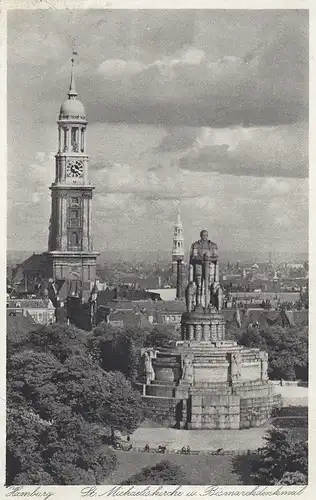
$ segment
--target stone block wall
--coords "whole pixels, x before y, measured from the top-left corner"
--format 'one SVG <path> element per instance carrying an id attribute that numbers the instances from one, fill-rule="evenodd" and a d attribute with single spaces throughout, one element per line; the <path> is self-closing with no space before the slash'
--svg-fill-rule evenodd
<path id="1" fill-rule="evenodd" d="M 155 377 L 157 381 L 166 382 L 172 383 L 179 380 L 181 375 L 181 365 L 179 356 L 161 356 L 157 355 L 159 356 L 153 360 L 153 366 L 155 373 Z"/>
<path id="2" fill-rule="evenodd" d="M 250 381 L 251 380 L 260 380 L 261 376 L 261 364 L 260 360 L 256 361 L 257 360 L 251 361 L 246 361 L 244 360 L 242 365 L 241 372 L 241 376 L 242 380 Z"/>
<path id="3" fill-rule="evenodd" d="M 228 382 L 224 382 L 204 381 L 205 382 L 196 383 L 191 389 L 191 393 L 192 395 L 201 393 L 201 391 L 206 391 L 214 395 L 231 395 L 232 393 L 232 389 Z"/>
<path id="4" fill-rule="evenodd" d="M 174 397 L 175 391 L 175 386 L 171 385 L 168 385 L 158 384 L 153 383 L 149 385 L 146 385 L 146 395 L 150 396 L 163 397 L 170 397 L 170 398 Z"/>
<path id="5" fill-rule="evenodd" d="M 240 400 L 239 396 L 223 395 L 215 395 L 207 393 L 203 393 L 199 395 L 193 395 L 191 396 L 188 404 L 190 417 L 188 424 L 188 429 L 239 429 L 240 425 Z"/>
<path id="6" fill-rule="evenodd" d="M 249 398 L 264 397 L 268 396 L 272 393 L 272 389 L 268 382 L 269 381 L 263 382 L 259 380 L 254 381 L 247 381 L 238 383 L 234 383 L 232 390 L 233 394 L 238 394 L 242 398 Z"/>
<path id="7" fill-rule="evenodd" d="M 281 400 L 279 395 L 270 392 L 269 394 L 264 396 L 254 397 L 241 398 L 240 403 L 240 428 L 246 428 L 259 426 L 266 422 L 270 418 L 273 407 L 281 405 Z"/>
<path id="8" fill-rule="evenodd" d="M 186 405 L 180 400 L 170 397 L 159 397 L 143 396 L 143 399 L 146 406 L 148 417 L 160 424 L 166 427 L 174 427 L 177 423 L 182 421 L 183 419 L 186 420 Z"/>
<path id="9" fill-rule="evenodd" d="M 194 363 L 194 384 L 197 384 L 205 382 L 226 382 L 228 378 L 228 370 L 229 364 L 224 362 L 220 363 L 214 363 L 206 365 L 199 365 Z"/>

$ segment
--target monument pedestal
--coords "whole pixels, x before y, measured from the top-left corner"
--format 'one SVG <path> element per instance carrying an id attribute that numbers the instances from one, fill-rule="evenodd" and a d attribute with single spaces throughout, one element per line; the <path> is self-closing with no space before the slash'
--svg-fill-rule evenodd
<path id="1" fill-rule="evenodd" d="M 205 239 L 205 231 L 201 233 L 201 240 L 192 245 L 190 260 L 189 283 L 186 292 L 187 312 L 183 314 L 181 324 L 182 340 L 167 348 L 159 348 L 155 352 L 148 350 L 144 355 L 146 369 L 149 375 L 154 373 L 154 379 L 146 388 L 146 400 L 165 423 L 172 427 L 192 429 L 238 429 L 260 425 L 269 418 L 273 407 L 281 404 L 280 396 L 274 393 L 273 387 L 268 383 L 267 370 L 267 354 L 257 349 L 251 349 L 238 345 L 237 342 L 225 340 L 225 321 L 221 312 L 222 302 L 222 294 L 219 282 L 219 270 L 216 244 Z"/>

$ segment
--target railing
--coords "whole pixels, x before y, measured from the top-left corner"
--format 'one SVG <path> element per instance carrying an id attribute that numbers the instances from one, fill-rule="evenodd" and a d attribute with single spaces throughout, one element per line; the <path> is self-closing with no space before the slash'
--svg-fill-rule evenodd
<path id="1" fill-rule="evenodd" d="M 130 451 L 139 453 L 140 452 L 146 453 L 165 454 L 190 455 L 197 455 L 230 456 L 242 456 L 256 454 L 262 454 L 262 448 L 250 449 L 228 450 L 190 450 L 190 452 L 185 453 L 181 450 L 171 449 L 167 449 L 163 452 L 159 452 L 157 448 L 150 448 L 146 450 L 144 447 L 133 447 Z"/>
<path id="2" fill-rule="evenodd" d="M 283 387 L 287 386 L 298 387 L 308 387 L 308 382 L 299 380 L 290 381 L 284 380 L 269 380 L 270 385 L 277 386 L 281 386 Z"/>

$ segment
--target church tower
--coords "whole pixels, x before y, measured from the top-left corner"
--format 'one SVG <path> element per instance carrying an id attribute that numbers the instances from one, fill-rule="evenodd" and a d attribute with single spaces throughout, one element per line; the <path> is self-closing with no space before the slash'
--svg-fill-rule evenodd
<path id="1" fill-rule="evenodd" d="M 50 274 L 53 279 L 76 280 L 93 283 L 96 275 L 96 259 L 99 254 L 93 251 L 92 234 L 92 214 L 91 210 L 93 187 L 88 178 L 89 157 L 86 151 L 86 137 L 87 119 L 83 104 L 77 98 L 74 74 L 74 53 L 71 60 L 71 75 L 68 99 L 61 105 L 58 122 L 58 151 L 55 157 L 55 179 L 50 188 L 52 202 L 48 253 L 46 253 L 49 260 Z"/>
<path id="2" fill-rule="evenodd" d="M 182 278 L 184 254 L 184 247 L 183 226 L 181 221 L 180 210 L 180 205 L 178 204 L 177 216 L 177 220 L 174 229 L 173 243 L 172 254 L 172 260 L 173 272 L 176 273 L 177 278 L 176 293 L 176 298 L 181 299 L 183 294 L 182 285 Z"/>

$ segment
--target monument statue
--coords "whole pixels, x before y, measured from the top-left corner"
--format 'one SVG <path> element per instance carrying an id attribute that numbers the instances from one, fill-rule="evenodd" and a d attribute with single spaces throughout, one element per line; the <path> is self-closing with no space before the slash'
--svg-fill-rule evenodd
<path id="1" fill-rule="evenodd" d="M 182 381 L 187 382 L 191 384 L 193 383 L 193 355 L 189 354 L 184 355 L 181 360 L 182 362 Z"/>
<path id="2" fill-rule="evenodd" d="M 268 354 L 266 351 L 262 351 L 260 352 L 261 366 L 261 380 L 268 380 Z"/>
<path id="3" fill-rule="evenodd" d="M 242 362 L 241 357 L 241 353 L 239 352 L 233 352 L 231 358 L 231 376 L 232 382 L 234 382 L 238 381 L 241 377 L 241 364 Z"/>
<path id="4" fill-rule="evenodd" d="M 192 312 L 194 309 L 196 304 L 195 302 L 196 298 L 196 294 L 197 286 L 195 282 L 191 281 L 191 283 L 190 281 L 186 290 L 186 305 L 188 312 Z"/>
<path id="5" fill-rule="evenodd" d="M 144 362 L 144 373 L 146 380 L 146 384 L 150 384 L 151 381 L 155 380 L 155 372 L 152 363 L 152 359 L 157 357 L 156 356 L 156 351 L 152 349 L 148 348 L 150 349 L 144 349 L 141 354 L 142 354 Z"/>
<path id="6" fill-rule="evenodd" d="M 186 299 L 187 309 L 189 313 L 195 310 L 200 310 L 204 308 L 216 309 L 219 313 L 223 306 L 223 292 L 220 286 L 219 281 L 218 247 L 215 243 L 208 239 L 208 232 L 204 229 L 200 234 L 200 239 L 192 244 L 190 254 L 189 283 L 186 292 Z"/>
<path id="7" fill-rule="evenodd" d="M 202 231 L 198 240 L 191 247 L 189 262 L 188 284 L 186 288 L 186 309 L 181 318 L 181 340 L 157 348 L 157 356 L 148 348 L 143 349 L 147 384 L 143 383 L 143 391 L 144 403 L 149 405 L 156 415 L 163 416 L 165 426 L 181 429 L 241 429 L 260 425 L 269 418 L 273 408 L 282 404 L 281 396 L 267 382 L 267 354 L 257 349 L 241 346 L 234 340 L 226 339 L 226 322 L 223 312 L 223 291 L 220 285 L 218 252 L 217 245 L 209 239 L 207 231 Z M 241 318 L 237 308 L 238 323 L 241 327 Z"/>
<path id="8" fill-rule="evenodd" d="M 217 311 L 220 312 L 222 311 L 224 302 L 224 297 L 222 288 L 219 283 L 220 282 L 213 282 L 212 286 L 211 287 L 211 305 L 216 308 Z"/>

